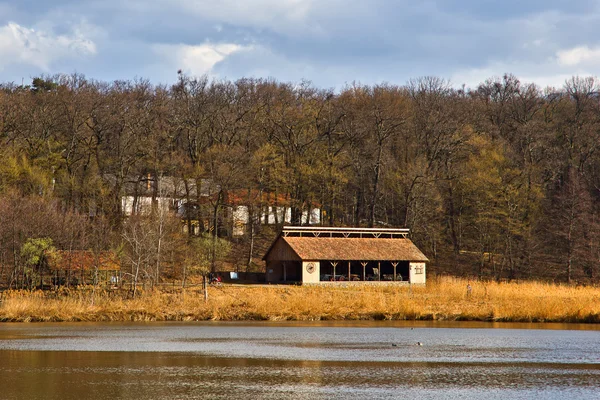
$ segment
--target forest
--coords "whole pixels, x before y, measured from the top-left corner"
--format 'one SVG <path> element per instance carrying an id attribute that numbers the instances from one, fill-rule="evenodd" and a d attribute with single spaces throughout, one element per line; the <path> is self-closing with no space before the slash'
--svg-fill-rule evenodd
<path id="1" fill-rule="evenodd" d="M 143 79 L 102 83 L 78 74 L 37 77 L 28 85 L 0 84 L 0 287 L 29 288 L 46 251 L 88 250 L 92 255 L 113 251 L 133 281 L 151 284 L 217 269 L 261 272 L 264 247 L 285 221 L 260 218 L 271 205 L 288 208 L 292 223 L 300 224 L 303 211 L 318 208 L 321 226 L 409 227 L 411 240 L 431 259 L 427 272 L 493 280 L 536 280 L 589 284 L 597 283 L 600 263 L 600 81 L 592 77 L 572 77 L 560 88 L 541 88 L 533 83 L 522 83 L 513 75 L 491 78 L 472 89 L 458 88 L 440 77 L 414 78 L 404 85 L 351 83 L 340 90 L 317 88 L 307 81 L 292 83 L 266 79 L 223 80 L 179 74 L 174 86 L 155 85 Z M 152 188 L 150 212 L 125 214 L 123 199 L 132 183 Z M 162 176 L 182 183 L 184 190 L 170 193 L 189 209 L 183 214 L 157 206 Z M 233 237 L 229 227 L 233 202 L 246 205 L 249 217 L 243 236 Z M 200 234 L 192 233 L 192 219 L 197 220 Z M 199 189 L 204 182 L 210 185 L 207 193 Z"/>

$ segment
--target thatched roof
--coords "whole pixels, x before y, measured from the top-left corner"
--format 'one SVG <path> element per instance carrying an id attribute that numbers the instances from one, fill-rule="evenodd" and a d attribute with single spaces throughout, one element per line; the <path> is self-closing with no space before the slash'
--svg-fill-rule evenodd
<path id="1" fill-rule="evenodd" d="M 49 268 L 52 270 L 63 270 L 81 271 L 82 269 L 86 271 L 94 271 L 96 266 L 102 271 L 116 271 L 120 270 L 120 265 L 119 260 L 115 253 L 108 251 L 103 251 L 97 254 L 90 251 L 82 250 L 75 250 L 71 251 L 61 250 L 57 250 L 46 253 Z"/>
<path id="2" fill-rule="evenodd" d="M 262 259 L 269 260 L 299 259 L 304 260 L 358 260 L 369 261 L 373 260 L 388 261 L 411 261 L 428 262 L 427 257 L 407 238 L 361 238 L 315 237 L 279 236 Z"/>

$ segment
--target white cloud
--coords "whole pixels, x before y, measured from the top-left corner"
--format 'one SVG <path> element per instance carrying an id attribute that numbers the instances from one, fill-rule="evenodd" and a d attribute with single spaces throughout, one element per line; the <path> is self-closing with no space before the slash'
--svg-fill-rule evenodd
<path id="1" fill-rule="evenodd" d="M 500 77 L 505 73 L 511 73 L 515 75 L 523 82 L 536 84 L 542 88 L 549 87 L 562 88 L 567 80 L 574 76 L 592 76 L 600 65 L 600 47 L 592 47 L 585 45 L 557 51 L 552 55 L 542 58 L 527 60 L 514 60 L 510 62 L 493 61 L 479 68 L 467 68 L 456 71 L 452 76 L 452 81 L 456 86 L 464 83 L 471 88 L 475 88 L 487 79 L 493 77 Z"/>
<path id="2" fill-rule="evenodd" d="M 574 75 L 586 76 L 591 75 L 585 71 L 579 71 L 575 72 L 562 69 L 556 63 L 550 60 L 546 63 L 539 63 L 523 62 L 507 63 L 495 62 L 481 68 L 473 68 L 456 71 L 451 78 L 452 84 L 457 87 L 463 84 L 472 89 L 476 88 L 486 80 L 495 77 L 501 77 L 506 73 L 510 73 L 518 77 L 521 82 L 526 83 L 533 83 L 542 88 L 550 87 L 559 88 L 563 87 L 565 81 Z"/>
<path id="3" fill-rule="evenodd" d="M 65 58 L 93 55 L 97 52 L 95 43 L 85 37 L 81 30 L 76 28 L 69 34 L 56 35 L 51 31 L 38 30 L 25 27 L 11 21 L 7 25 L 0 27 L 0 70 L 11 64 L 24 64 L 33 66 L 48 72 L 52 63 Z"/>
<path id="4" fill-rule="evenodd" d="M 217 44 L 206 43 L 201 45 L 169 44 L 161 44 L 153 45 L 154 52 L 158 55 L 175 69 L 180 69 L 189 74 L 197 76 L 209 73 L 216 64 L 222 61 L 228 56 L 237 52 L 250 49 L 250 46 L 243 46 L 236 44 L 229 43 Z"/>
<path id="5" fill-rule="evenodd" d="M 596 66 L 600 64 L 600 48 L 591 48 L 587 46 L 579 46 L 571 49 L 558 51 L 557 56 L 558 63 L 562 66 L 577 66 L 583 64 L 592 64 L 596 65 Z"/>

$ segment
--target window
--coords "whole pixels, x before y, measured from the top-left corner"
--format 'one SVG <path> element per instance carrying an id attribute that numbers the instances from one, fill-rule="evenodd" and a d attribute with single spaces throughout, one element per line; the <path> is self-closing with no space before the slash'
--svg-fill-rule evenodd
<path id="1" fill-rule="evenodd" d="M 424 268 L 423 266 L 416 266 L 415 269 L 415 274 L 423 274 Z"/>

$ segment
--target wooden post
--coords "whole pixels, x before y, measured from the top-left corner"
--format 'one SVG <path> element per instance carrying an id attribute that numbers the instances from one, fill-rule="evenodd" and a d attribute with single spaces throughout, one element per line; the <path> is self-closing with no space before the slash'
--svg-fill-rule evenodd
<path id="1" fill-rule="evenodd" d="M 348 281 L 351 281 L 351 263 L 352 262 L 348 261 Z"/>
<path id="2" fill-rule="evenodd" d="M 378 261 L 378 281 L 382 280 L 381 279 L 381 270 L 380 261 Z"/>
<path id="3" fill-rule="evenodd" d="M 397 268 L 398 262 L 392 262 L 393 268 L 393 277 L 394 281 L 396 281 L 397 273 Z"/>
<path id="4" fill-rule="evenodd" d="M 334 262 L 332 261 L 331 263 L 333 267 L 333 281 L 336 281 L 336 267 L 338 263 L 339 262 Z"/>
<path id="5" fill-rule="evenodd" d="M 366 266 L 368 262 L 361 262 L 361 264 L 363 268 L 362 280 L 365 281 L 366 281 Z"/>

